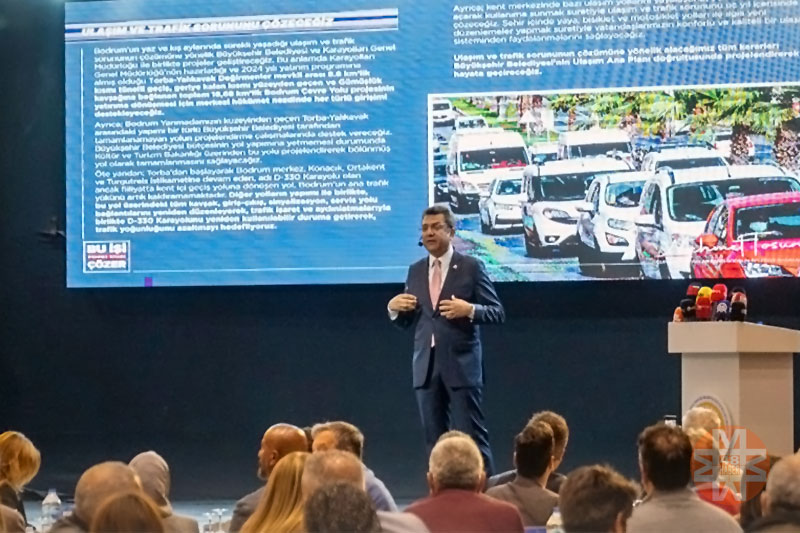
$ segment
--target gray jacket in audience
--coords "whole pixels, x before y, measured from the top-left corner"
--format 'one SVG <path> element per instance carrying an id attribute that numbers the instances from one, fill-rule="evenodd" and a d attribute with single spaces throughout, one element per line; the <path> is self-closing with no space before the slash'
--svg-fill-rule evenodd
<path id="1" fill-rule="evenodd" d="M 363 467 L 366 491 L 378 511 L 390 511 L 394 512 L 399 511 L 392 496 L 383 482 L 375 476 L 371 470 L 365 466 Z"/>
<path id="2" fill-rule="evenodd" d="M 704 533 L 708 532 L 723 533 L 740 533 L 741 529 L 738 523 L 726 512 L 710 504 L 703 501 L 691 490 L 687 488 L 666 492 L 657 492 L 646 498 L 640 505 L 635 508 L 627 526 L 627 533 L 642 533 L 672 531 L 686 533 Z"/>
<path id="3" fill-rule="evenodd" d="M 229 533 L 238 533 L 246 521 L 254 512 L 264 492 L 266 487 L 264 486 L 259 489 L 245 496 L 236 502 L 229 529 Z"/>
<path id="4" fill-rule="evenodd" d="M 486 495 L 513 504 L 520 511 L 524 527 L 545 526 L 552 513 L 553 509 L 558 503 L 558 495 L 551 491 L 541 486 L 534 480 L 517 475 L 515 479 L 509 483 L 493 487 L 486 491 Z"/>

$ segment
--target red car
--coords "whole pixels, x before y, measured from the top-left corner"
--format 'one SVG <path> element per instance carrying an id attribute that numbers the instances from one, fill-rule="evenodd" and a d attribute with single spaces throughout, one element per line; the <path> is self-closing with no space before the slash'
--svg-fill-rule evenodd
<path id="1" fill-rule="evenodd" d="M 708 216 L 704 233 L 697 238 L 691 262 L 693 275 L 697 278 L 738 278 L 798 276 L 800 265 L 800 192 L 788 192 L 731 198 L 721 203 Z"/>

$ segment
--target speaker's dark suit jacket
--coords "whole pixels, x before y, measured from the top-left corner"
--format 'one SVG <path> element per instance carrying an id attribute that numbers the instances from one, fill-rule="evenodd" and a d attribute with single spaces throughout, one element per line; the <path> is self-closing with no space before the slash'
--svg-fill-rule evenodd
<path id="1" fill-rule="evenodd" d="M 401 327 L 415 326 L 413 366 L 413 384 L 415 388 L 424 387 L 429 372 L 432 334 L 435 339 L 435 348 L 442 379 L 447 386 L 452 388 L 467 387 L 482 387 L 484 378 L 479 324 L 502 323 L 505 317 L 503 307 L 483 265 L 479 260 L 454 251 L 440 295 L 440 300 L 449 299 L 454 296 L 472 303 L 475 307 L 474 317 L 449 320 L 440 314 L 432 304 L 429 291 L 429 256 L 409 266 L 405 292 L 415 295 L 419 304 L 415 310 L 399 314 L 394 323 Z"/>

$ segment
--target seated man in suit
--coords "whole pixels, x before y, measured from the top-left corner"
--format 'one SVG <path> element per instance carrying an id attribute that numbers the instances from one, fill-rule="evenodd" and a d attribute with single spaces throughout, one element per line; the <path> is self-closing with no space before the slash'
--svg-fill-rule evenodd
<path id="1" fill-rule="evenodd" d="M 516 470 L 516 478 L 509 483 L 497 486 L 487 490 L 486 495 L 515 505 L 520 512 L 524 527 L 545 526 L 558 502 L 558 495 L 544 487 L 555 463 L 554 452 L 554 438 L 551 426 L 544 422 L 538 421 L 527 425 L 515 438 L 514 463 Z"/>
<path id="2" fill-rule="evenodd" d="M 627 520 L 631 515 L 637 494 L 636 486 L 608 466 L 595 465 L 578 468 L 570 474 L 562 485 L 559 495 L 559 504 L 564 530 L 568 533 L 586 532 L 601 533 L 625 533 Z"/>
<path id="3" fill-rule="evenodd" d="M 365 477 L 365 470 L 362 463 L 352 453 L 333 449 L 328 451 L 318 451 L 310 456 L 306 462 L 302 475 L 301 484 L 304 499 L 309 502 L 318 489 L 331 484 L 345 483 L 354 487 L 366 494 Z M 391 512 L 378 510 L 377 514 L 382 533 L 428 533 L 428 530 L 419 518 L 409 513 L 401 512 Z M 316 531 L 312 527 L 308 531 Z"/>
<path id="4" fill-rule="evenodd" d="M 475 442 L 467 435 L 458 431 L 451 431 L 443 434 L 432 450 L 429 461 L 428 483 L 430 491 L 430 497 L 419 500 L 408 507 L 407 512 L 417 515 L 433 533 L 459 531 L 505 532 L 523 532 L 522 520 L 518 511 L 513 505 L 489 497 L 481 493 L 485 480 L 484 466 L 481 454 Z"/>
<path id="5" fill-rule="evenodd" d="M 336 421 L 312 426 L 312 452 L 336 449 L 352 453 L 361 461 L 363 456 L 364 437 L 361 431 L 355 426 L 349 423 L 340 421 Z M 362 462 L 367 492 L 378 511 L 397 511 L 398 509 L 392 496 L 383 482 L 368 468 Z"/>
<path id="6" fill-rule="evenodd" d="M 553 469 L 546 483 L 546 488 L 554 493 L 558 493 L 561 485 L 566 478 L 566 476 L 556 471 L 563 460 L 569 436 L 569 429 L 565 419 L 560 415 L 551 411 L 541 411 L 533 415 L 527 424 L 541 421 L 550 425 L 553 431 L 555 445 L 554 449 L 555 463 Z M 516 470 L 510 470 L 493 476 L 487 480 L 486 486 L 486 490 L 513 481 L 517 474 Z"/>
<path id="7" fill-rule="evenodd" d="M 741 529 L 736 521 L 726 512 L 700 499 L 689 486 L 692 479 L 691 463 L 693 454 L 691 442 L 682 429 L 664 424 L 658 424 L 645 429 L 639 439 L 639 463 L 643 487 L 647 495 L 643 502 L 635 508 L 626 528 L 631 533 L 673 531 L 689 533 L 698 532 L 739 533 Z"/>
<path id="8" fill-rule="evenodd" d="M 288 424 L 276 424 L 267 429 L 263 436 L 258 454 L 258 477 L 265 481 L 260 488 L 237 501 L 233 513 L 229 529 L 229 533 L 238 533 L 243 525 L 255 510 L 265 489 L 269 474 L 280 459 L 292 452 L 308 450 L 308 443 L 305 432 L 298 427 Z"/>
<path id="9" fill-rule="evenodd" d="M 89 468 L 81 475 L 76 486 L 74 498 L 75 504 L 72 514 L 61 518 L 52 526 L 50 533 L 86 533 L 102 503 L 112 496 L 128 492 L 140 492 L 141 488 L 137 475 L 132 468 L 121 462 L 104 462 Z"/>

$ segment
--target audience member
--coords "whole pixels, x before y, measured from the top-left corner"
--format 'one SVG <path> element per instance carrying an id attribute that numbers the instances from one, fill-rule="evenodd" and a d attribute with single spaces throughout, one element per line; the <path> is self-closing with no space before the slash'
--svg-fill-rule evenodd
<path id="1" fill-rule="evenodd" d="M 0 504 L 0 533 L 25 533 L 26 529 L 25 521 L 20 513 L 13 509 L 4 505 Z"/>
<path id="2" fill-rule="evenodd" d="M 698 406 L 690 409 L 684 414 L 682 422 L 682 428 L 687 434 L 691 434 L 690 432 L 696 431 L 708 433 L 715 442 L 718 438 L 714 430 L 724 430 L 721 418 L 716 412 L 711 409 L 704 407 Z M 739 484 L 742 474 L 740 467 L 727 461 L 725 457 L 721 454 L 720 459 L 720 467 L 717 481 L 727 486 L 735 487 L 736 492 L 740 490 Z"/>
<path id="3" fill-rule="evenodd" d="M 379 521 L 371 499 L 365 491 L 348 483 L 339 482 L 325 485 L 315 490 L 306 503 L 304 511 L 305 525 L 307 531 L 317 533 L 380 533 L 381 525 Z"/>
<path id="4" fill-rule="evenodd" d="M 733 483 L 725 484 L 718 481 L 721 468 L 720 452 L 715 440 L 711 434 L 702 429 L 694 428 L 685 431 L 693 447 L 691 469 L 695 492 L 702 500 L 718 507 L 732 516 L 738 516 L 740 509 L 740 501 Z"/>
<path id="5" fill-rule="evenodd" d="M 289 424 L 276 424 L 267 429 L 263 436 L 258 454 L 258 477 L 266 482 L 261 488 L 243 497 L 236 503 L 229 528 L 230 533 L 238 533 L 247 519 L 251 516 L 262 497 L 271 471 L 281 458 L 293 452 L 308 451 L 308 443 L 304 430 Z"/>
<path id="6" fill-rule="evenodd" d="M 550 425 L 541 421 L 528 424 L 515 438 L 513 460 L 516 471 L 516 478 L 508 483 L 491 488 L 486 491 L 487 495 L 513 504 L 519 509 L 524 527 L 544 526 L 551 515 L 554 507 L 558 504 L 559 495 L 545 488 L 546 482 L 553 469 L 555 463 L 554 452 L 554 434 Z"/>
<path id="7" fill-rule="evenodd" d="M 766 483 L 762 480 L 757 481 L 743 479 L 741 484 L 742 490 L 742 498 L 739 521 L 742 529 L 748 530 L 753 523 L 764 515 L 761 504 L 761 495 Z M 767 475 L 781 458 L 767 453 L 766 460 L 767 467 L 766 471 Z M 763 464 L 763 460 L 756 460 L 755 464 Z"/>
<path id="8" fill-rule="evenodd" d="M 710 434 L 716 429 L 722 428 L 722 423 L 720 417 L 712 410 L 705 407 L 698 406 L 690 409 L 684 414 L 682 421 L 682 429 L 686 432 L 693 429 L 702 430 Z"/>
<path id="9" fill-rule="evenodd" d="M 26 520 L 25 509 L 20 495 L 24 487 L 35 477 L 39 470 L 41 462 L 41 456 L 39 451 L 27 437 L 21 433 L 14 431 L 7 431 L 0 434 L 0 504 L 15 510 Z"/>
<path id="10" fill-rule="evenodd" d="M 364 437 L 361 431 L 355 426 L 349 423 L 340 421 L 334 421 L 315 425 L 312 429 L 312 448 L 314 452 L 336 449 L 352 453 L 359 459 L 363 461 L 363 455 Z M 385 511 L 398 511 L 395 501 L 383 482 L 375 476 L 373 472 L 362 463 L 367 492 L 378 510 Z"/>
<path id="11" fill-rule="evenodd" d="M 778 461 L 768 475 L 765 489 L 760 496 L 763 516 L 750 525 L 747 532 L 770 533 L 793 533 L 800 532 L 800 455 L 791 455 Z"/>
<path id="12" fill-rule="evenodd" d="M 84 472 L 77 483 L 74 496 L 75 506 L 71 515 L 62 518 L 53 525 L 50 533 L 85 533 L 93 522 L 94 518 L 102 503 L 107 499 L 118 494 L 141 491 L 138 479 L 133 469 L 121 462 L 105 462 L 91 467 Z"/>
<path id="13" fill-rule="evenodd" d="M 468 435 L 457 431 L 451 431 L 442 435 L 430 453 L 428 479 L 430 496 L 411 504 L 406 511 L 417 515 L 433 533 L 455 531 L 514 532 L 523 532 L 523 527 L 519 511 L 512 505 L 492 498 L 480 493 L 485 481 L 483 460 L 476 444 Z"/>
<path id="14" fill-rule="evenodd" d="M 302 481 L 305 465 L 310 454 L 304 451 L 291 453 L 285 456 L 274 466 L 261 499 L 252 515 L 248 518 L 241 529 L 242 533 L 298 533 L 303 531 L 303 500 Z"/>
<path id="15" fill-rule="evenodd" d="M 578 468 L 567 476 L 559 494 L 559 509 L 561 513 L 564 530 L 568 533 L 625 533 L 627 521 L 631 515 L 637 492 L 635 485 L 608 466 L 595 465 Z"/>
<path id="16" fill-rule="evenodd" d="M 352 453 L 339 450 L 331 450 L 313 453 L 307 462 L 304 470 L 302 482 L 304 496 L 307 500 L 321 487 L 333 483 L 347 483 L 360 490 L 365 492 L 364 471 L 361 463 Z M 418 517 L 409 513 L 399 512 L 377 511 L 377 515 L 379 519 L 383 533 L 428 533 L 428 529 Z"/>
<path id="17" fill-rule="evenodd" d="M 565 419 L 560 415 L 551 411 L 541 411 L 533 415 L 528 424 L 536 422 L 544 422 L 550 425 L 553 431 L 555 444 L 554 449 L 554 453 L 555 461 L 553 471 L 550 475 L 546 484 L 546 489 L 558 494 L 561 484 L 565 480 L 566 476 L 555 471 L 560 466 L 564 456 L 569 437 L 569 429 Z M 486 490 L 513 481 L 516 476 L 516 470 L 511 470 L 494 476 L 487 480 L 486 486 Z"/>
<path id="18" fill-rule="evenodd" d="M 146 494 L 138 491 L 114 495 L 104 501 L 95 514 L 90 527 L 90 533 L 164 533 L 166 530 L 159 510 Z"/>
<path id="19" fill-rule="evenodd" d="M 169 498 L 171 483 L 171 478 L 168 464 L 160 455 L 153 451 L 146 451 L 133 458 L 129 464 L 138 476 L 144 492 L 156 506 L 162 519 L 164 530 L 168 533 L 199 533 L 199 526 L 197 521 L 190 517 L 174 514 Z"/>
<path id="20" fill-rule="evenodd" d="M 738 524 L 730 515 L 718 508 L 701 500 L 689 487 L 691 475 L 692 447 L 688 437 L 681 428 L 660 424 L 645 429 L 639 438 L 639 463 L 642 481 L 647 497 L 634 511 L 628 523 L 629 533 L 658 531 L 705 532 L 712 531 L 721 533 L 741 531 Z"/>

